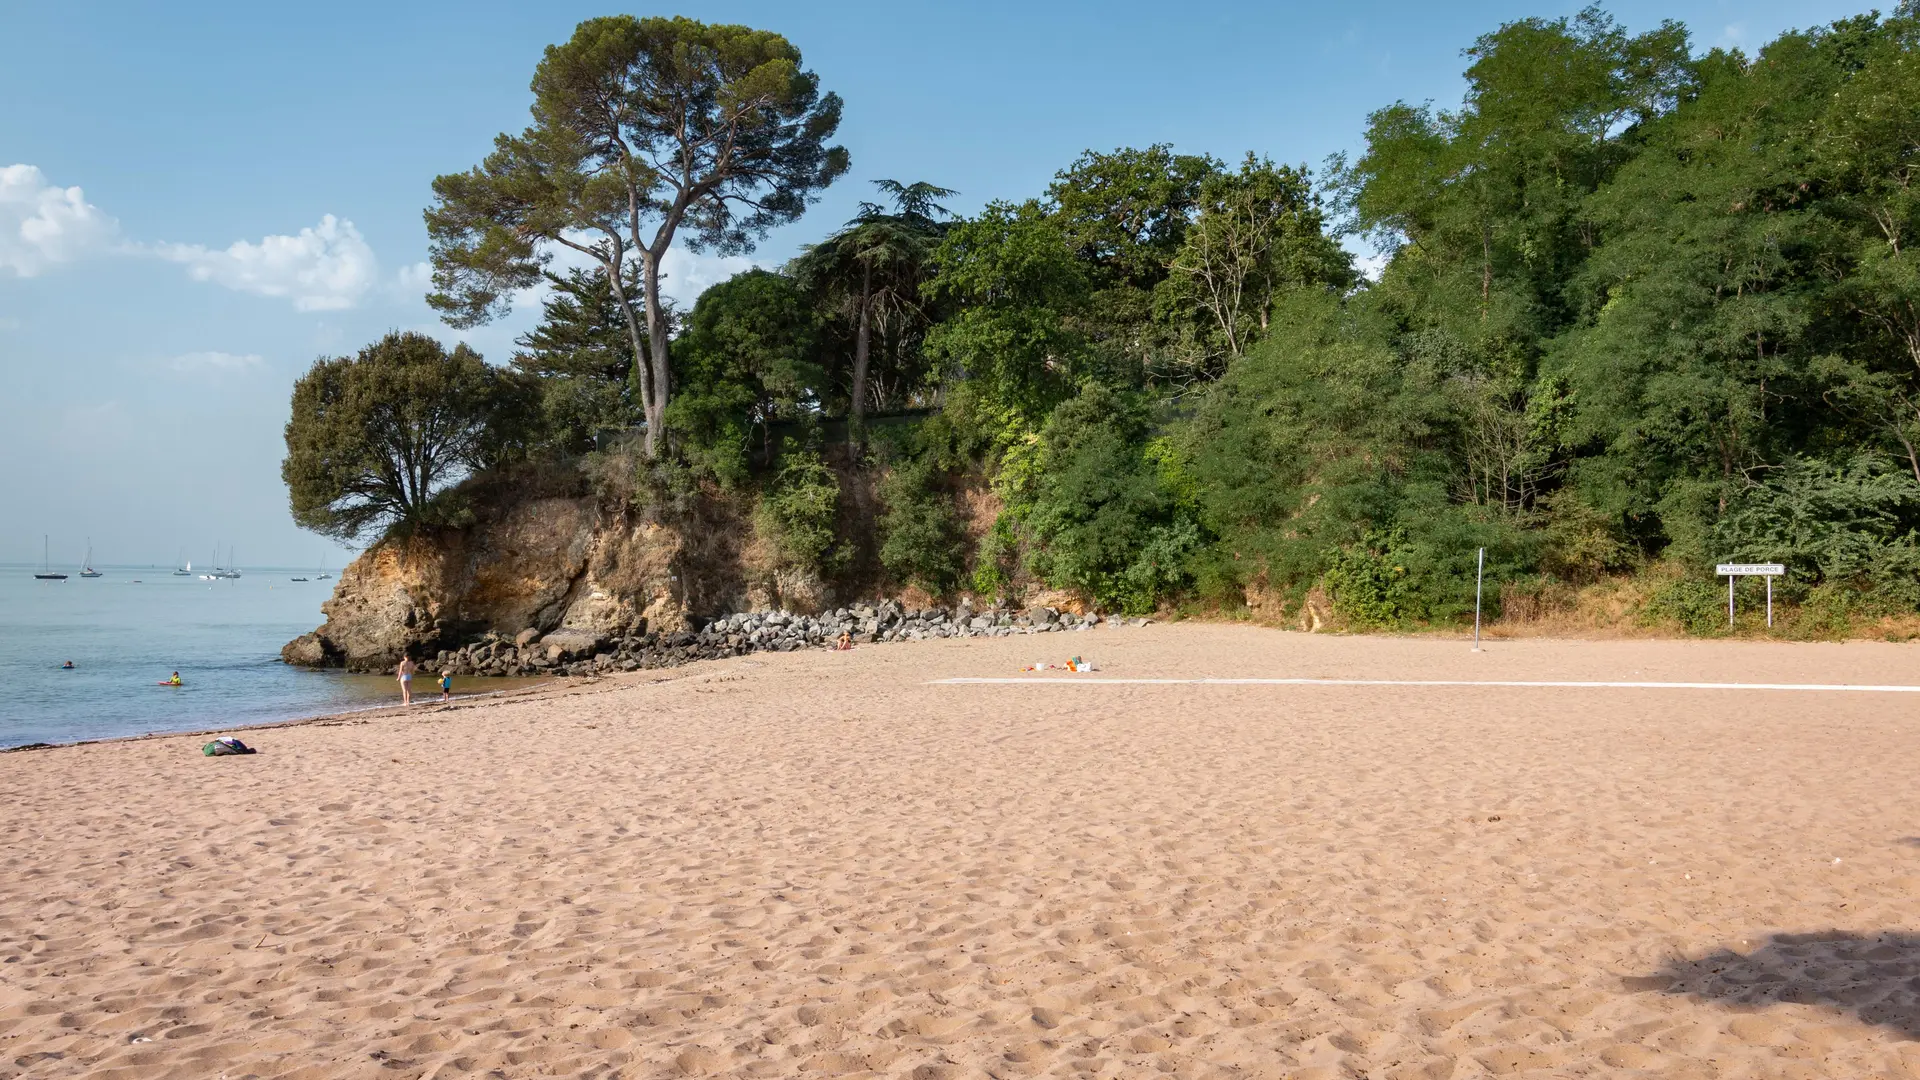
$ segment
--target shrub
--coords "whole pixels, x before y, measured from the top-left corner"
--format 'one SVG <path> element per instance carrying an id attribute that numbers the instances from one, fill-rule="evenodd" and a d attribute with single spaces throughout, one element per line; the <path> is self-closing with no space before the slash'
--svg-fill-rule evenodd
<path id="1" fill-rule="evenodd" d="M 1037 542 L 1029 556 L 1030 569 L 1050 584 L 1079 591 L 1103 606 L 1138 614 L 1153 610 L 1160 598 L 1182 585 L 1191 576 L 1187 563 L 1203 542 L 1198 524 L 1164 486 L 1158 467 L 1144 453 L 1148 416 L 1136 397 L 1091 382 L 1074 398 L 1057 407 L 1042 431 L 1028 528 Z"/>
<path id="2" fill-rule="evenodd" d="M 1012 589 L 1018 553 L 1018 541 L 1011 515 L 1004 511 L 997 516 L 993 525 L 980 539 L 976 550 L 971 584 L 974 592 L 982 596 L 1005 597 Z"/>
<path id="3" fill-rule="evenodd" d="M 836 539 L 835 524 L 840 490 L 838 480 L 815 450 L 794 450 L 783 456 L 779 471 L 761 495 L 755 514 L 756 527 L 772 544 L 783 565 L 824 575 L 843 566 L 850 554 Z"/>
<path id="4" fill-rule="evenodd" d="M 1723 635 L 1728 629 L 1725 589 L 1700 579 L 1684 578 L 1670 582 L 1656 590 L 1642 610 L 1641 619 L 1644 624 L 1653 625 L 1663 622 L 1676 623 L 1688 633 L 1703 636 Z"/>
<path id="5" fill-rule="evenodd" d="M 1813 582 L 1851 584 L 1866 591 L 1880 610 L 1914 610 L 1920 603 L 1920 544 L 1914 531 L 1920 524 L 1920 481 L 1876 454 L 1861 453 L 1838 463 L 1792 457 L 1764 481 L 1739 490 L 1712 529 L 1713 544 L 1727 559 L 1783 561 L 1791 575 Z"/>
<path id="6" fill-rule="evenodd" d="M 887 572 L 898 580 L 921 587 L 934 594 L 944 594 L 957 583 L 964 569 L 962 532 L 949 495 L 939 487 L 932 460 L 925 456 L 905 459 L 881 481 L 878 492 L 885 507 L 878 523 L 881 535 L 880 559 Z"/>
<path id="7" fill-rule="evenodd" d="M 1377 628 L 1397 626 L 1426 616 L 1425 605 L 1407 563 L 1404 531 L 1394 530 L 1385 533 L 1369 532 L 1359 545 L 1334 552 L 1323 582 L 1337 612 L 1359 628 Z"/>

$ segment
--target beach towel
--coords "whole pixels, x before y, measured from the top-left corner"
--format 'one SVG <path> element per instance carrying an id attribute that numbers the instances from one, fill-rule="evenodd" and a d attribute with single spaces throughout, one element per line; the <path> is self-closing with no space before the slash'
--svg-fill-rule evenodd
<path id="1" fill-rule="evenodd" d="M 257 752 L 254 748 L 249 747 L 240 740 L 232 737 L 221 737 L 209 742 L 203 746 L 203 755 L 208 756 L 220 756 L 253 754 Z"/>

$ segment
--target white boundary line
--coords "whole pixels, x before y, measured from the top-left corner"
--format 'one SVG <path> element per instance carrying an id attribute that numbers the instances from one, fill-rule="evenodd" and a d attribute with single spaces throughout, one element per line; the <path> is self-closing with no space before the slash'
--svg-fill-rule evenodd
<path id="1" fill-rule="evenodd" d="M 1450 687 L 1681 689 L 1897 693 L 1920 693 L 1920 685 L 1745 683 L 1620 681 L 1429 680 L 1343 679 L 1317 678 L 1091 678 L 1043 677 L 958 677 L 934 680 L 931 685 L 1086 684 L 1115 685 L 1223 685 Z"/>

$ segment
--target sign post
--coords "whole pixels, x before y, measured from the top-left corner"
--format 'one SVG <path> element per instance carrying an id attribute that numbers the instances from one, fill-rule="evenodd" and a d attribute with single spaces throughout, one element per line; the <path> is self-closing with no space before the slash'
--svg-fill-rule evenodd
<path id="1" fill-rule="evenodd" d="M 1481 631 L 1481 611 L 1484 571 L 1484 547 L 1479 549 L 1476 582 L 1475 633 L 1473 651 L 1477 652 L 1481 651 L 1480 645 Z"/>
<path id="2" fill-rule="evenodd" d="M 1729 582 L 1729 597 L 1728 604 L 1730 629 L 1735 623 L 1735 585 L 1737 578 L 1745 576 L 1761 576 L 1766 579 L 1767 593 L 1767 627 L 1773 626 L 1771 583 L 1773 577 L 1784 575 L 1785 569 L 1782 563 L 1725 563 L 1717 565 L 1715 574 L 1727 577 Z"/>

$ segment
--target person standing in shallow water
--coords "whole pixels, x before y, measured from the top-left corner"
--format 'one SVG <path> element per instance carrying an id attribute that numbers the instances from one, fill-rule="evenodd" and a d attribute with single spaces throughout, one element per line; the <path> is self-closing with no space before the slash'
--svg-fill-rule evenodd
<path id="1" fill-rule="evenodd" d="M 410 655 L 403 654 L 403 658 L 396 671 L 397 677 L 400 684 L 403 705 L 411 705 L 411 680 L 417 668 Z"/>

